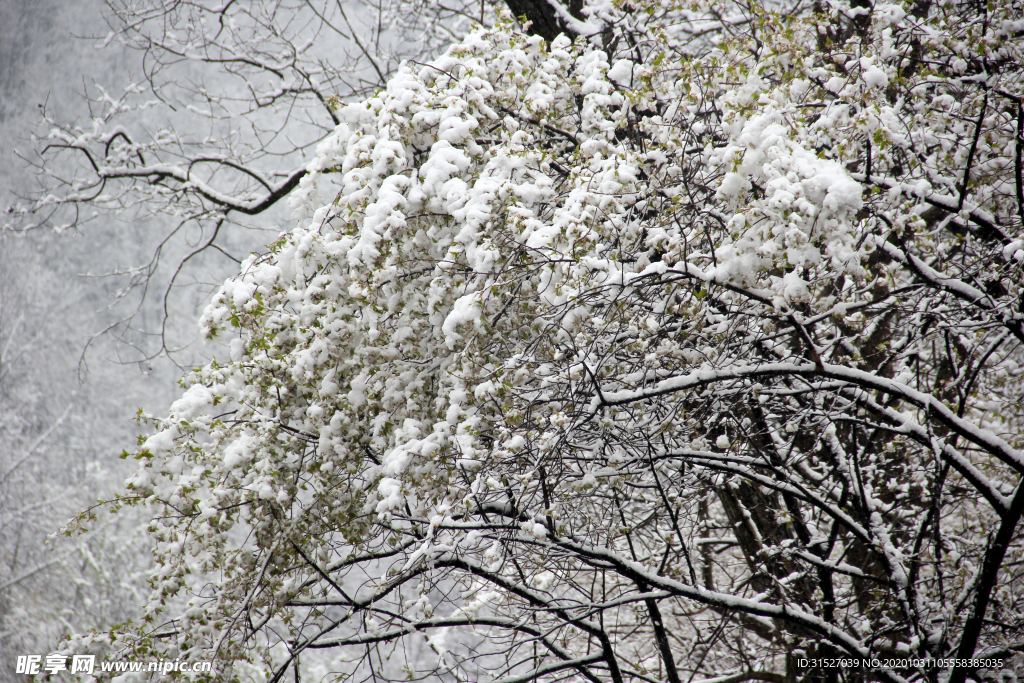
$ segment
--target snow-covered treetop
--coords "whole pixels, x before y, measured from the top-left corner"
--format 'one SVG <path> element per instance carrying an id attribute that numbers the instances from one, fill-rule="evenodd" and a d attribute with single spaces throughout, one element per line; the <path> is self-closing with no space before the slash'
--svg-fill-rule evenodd
<path id="1" fill-rule="evenodd" d="M 975 5 L 836 2 L 810 10 L 768 5 L 710 13 L 701 3 L 619 3 L 562 11 L 577 39 L 530 36 L 509 17 L 474 33 L 429 64 L 405 63 L 374 97 L 338 109 L 339 126 L 320 145 L 291 198 L 297 223 L 223 286 L 201 319 L 203 332 L 230 343 L 230 357 L 192 372 L 184 394 L 136 453 L 142 464 L 122 501 L 151 504 L 157 564 L 146 623 L 109 636 L 105 642 L 172 657 L 218 657 L 222 679 L 279 679 L 290 669 L 398 678 L 652 680 L 756 674 L 818 678 L 820 671 L 795 669 L 794 652 L 823 656 L 1010 657 L 1024 619 L 1019 521 L 1024 508 L 1021 382 L 1022 147 L 1024 21 L 1019 8 L 1006 1 Z M 928 671 L 878 667 L 878 680 L 913 680 Z"/>

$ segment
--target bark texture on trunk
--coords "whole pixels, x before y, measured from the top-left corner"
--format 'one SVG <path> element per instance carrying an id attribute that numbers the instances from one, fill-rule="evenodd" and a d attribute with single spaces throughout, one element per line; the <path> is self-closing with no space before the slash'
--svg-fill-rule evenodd
<path id="1" fill-rule="evenodd" d="M 506 4 L 510 10 L 516 17 L 525 18 L 530 24 L 527 32 L 540 36 L 550 43 L 554 38 L 563 33 L 571 39 L 576 38 L 578 34 L 570 28 L 556 8 L 556 4 L 560 4 L 570 15 L 578 19 L 582 19 L 582 12 L 583 0 L 571 0 L 566 3 L 560 3 L 556 0 L 506 0 Z"/>

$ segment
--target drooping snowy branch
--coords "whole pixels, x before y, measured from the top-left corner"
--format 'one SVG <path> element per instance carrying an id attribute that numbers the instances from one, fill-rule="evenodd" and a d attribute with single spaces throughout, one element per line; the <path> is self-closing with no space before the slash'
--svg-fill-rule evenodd
<path id="1" fill-rule="evenodd" d="M 795 657 L 968 658 L 1018 642 L 1024 606 L 1020 568 L 1024 478 L 1020 305 L 1024 243 L 1015 191 L 1016 110 L 996 107 L 987 92 L 1020 88 L 1020 10 L 1006 2 L 984 10 L 913 5 L 819 8 L 593 3 L 570 14 L 602 28 L 576 37 L 529 35 L 509 16 L 470 35 L 430 63 L 406 62 L 371 98 L 343 106 L 290 197 L 297 224 L 224 284 L 200 320 L 204 334 L 229 338 L 231 356 L 191 373 L 187 390 L 137 452 L 142 464 L 123 500 L 156 506 L 157 569 L 147 625 L 111 636 L 119 646 L 216 655 L 279 680 L 318 650 L 345 653 L 344 675 L 505 680 L 679 680 L 747 675 L 768 680 L 828 680 L 826 668 L 797 668 Z M 935 669 L 882 666 L 871 680 L 933 680 Z M 384 665 L 391 647 L 431 652 Z M 963 681 L 969 670 L 950 665 L 949 680 Z"/>

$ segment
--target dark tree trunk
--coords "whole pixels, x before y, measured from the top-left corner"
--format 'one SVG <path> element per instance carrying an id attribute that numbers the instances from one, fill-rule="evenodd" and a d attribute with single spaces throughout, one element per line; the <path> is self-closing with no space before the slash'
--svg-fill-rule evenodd
<path id="1" fill-rule="evenodd" d="M 582 10 L 583 0 L 571 0 L 567 3 L 559 3 L 559 0 L 506 0 L 507 6 L 516 17 L 525 18 L 530 24 L 528 32 L 534 35 L 539 35 L 549 43 L 560 34 L 564 34 L 571 39 L 576 38 L 578 34 L 570 28 L 566 22 L 556 9 L 555 5 L 559 4 L 572 16 L 578 19 L 582 19 Z"/>

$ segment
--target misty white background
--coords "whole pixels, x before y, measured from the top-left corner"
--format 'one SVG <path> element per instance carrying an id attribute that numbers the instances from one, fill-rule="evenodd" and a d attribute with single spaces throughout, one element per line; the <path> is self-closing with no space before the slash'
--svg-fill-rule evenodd
<path id="1" fill-rule="evenodd" d="M 130 619 L 143 596 L 148 551 L 139 530 L 141 516 L 100 516 L 86 534 L 72 538 L 52 537 L 71 515 L 120 490 L 134 463 L 117 457 L 144 430 L 132 420 L 139 407 L 159 415 L 173 399 L 181 367 L 211 353 L 196 343 L 195 317 L 213 282 L 230 274 L 230 262 L 221 261 L 209 283 L 191 287 L 188 280 L 173 300 L 177 366 L 165 357 L 146 358 L 154 349 L 153 339 L 143 333 L 159 326 L 159 297 L 132 295 L 111 307 L 125 279 L 103 275 L 149 261 L 164 226 L 125 214 L 95 221 L 79 232 L 40 228 L 26 234 L 0 230 L 0 681 L 13 680 L 16 654 L 48 654 L 64 633 Z M 138 57 L 114 43 L 100 51 L 95 40 L 109 32 L 98 0 L 0 0 L 0 209 L 4 210 L 39 184 L 15 153 L 32 154 L 40 146 L 30 138 L 48 132 L 41 124 L 41 103 L 60 121 L 89 121 L 81 91 L 98 83 L 114 92 L 138 77 Z M 94 335 L 134 314 L 131 327 L 121 324 L 111 334 Z"/>

